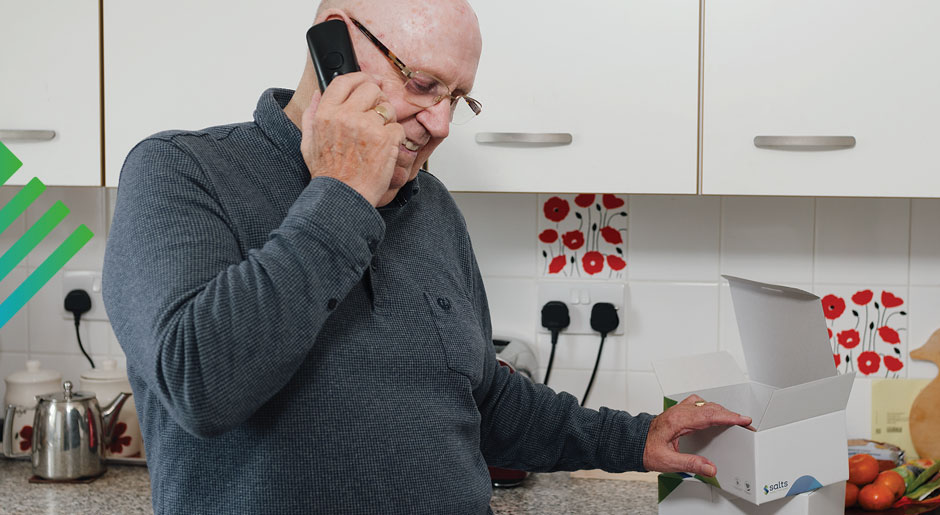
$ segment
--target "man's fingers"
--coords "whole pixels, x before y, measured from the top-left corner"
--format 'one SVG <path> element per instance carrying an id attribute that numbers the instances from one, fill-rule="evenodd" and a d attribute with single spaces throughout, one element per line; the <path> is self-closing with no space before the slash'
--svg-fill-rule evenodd
<path id="1" fill-rule="evenodd" d="M 339 105 L 345 102 L 356 88 L 360 85 L 367 82 L 371 83 L 371 80 L 367 74 L 360 72 L 356 72 L 338 76 L 333 79 L 330 84 L 323 93 L 321 103 L 333 106 Z"/>
<path id="2" fill-rule="evenodd" d="M 673 453 L 670 457 L 671 467 L 675 470 L 692 474 L 697 474 L 709 477 L 714 477 L 717 472 L 715 465 L 704 457 L 689 454 Z"/>
<path id="3" fill-rule="evenodd" d="M 351 110 L 356 111 L 364 112 L 383 102 L 387 103 L 388 100 L 378 85 L 371 82 L 365 82 L 358 85 L 350 94 L 345 103 Z"/>

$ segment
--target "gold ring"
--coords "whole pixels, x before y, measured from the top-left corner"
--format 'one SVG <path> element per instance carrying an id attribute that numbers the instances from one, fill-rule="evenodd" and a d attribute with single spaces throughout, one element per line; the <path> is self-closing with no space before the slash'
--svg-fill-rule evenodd
<path id="1" fill-rule="evenodd" d="M 705 405 L 706 403 L 706 401 L 698 401 L 693 404 L 697 407 L 701 407 Z"/>
<path id="2" fill-rule="evenodd" d="M 372 109 L 383 118 L 385 125 L 391 121 L 391 115 L 388 110 L 384 105 L 377 105 Z"/>

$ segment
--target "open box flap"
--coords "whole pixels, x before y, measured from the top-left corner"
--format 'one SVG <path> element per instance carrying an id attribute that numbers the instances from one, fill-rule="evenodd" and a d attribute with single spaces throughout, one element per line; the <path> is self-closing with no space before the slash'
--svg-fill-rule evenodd
<path id="1" fill-rule="evenodd" d="M 850 373 L 821 379 L 787 388 L 773 391 L 764 413 L 759 421 L 755 418 L 755 427 L 758 431 L 765 430 L 806 419 L 845 409 L 853 384 L 855 373 Z"/>
<path id="2" fill-rule="evenodd" d="M 777 388 L 785 388 L 837 375 L 827 334 L 827 330 L 819 297 L 799 289 L 757 282 L 725 275 L 729 282 L 735 314 L 741 337 L 749 379 Z"/>
<path id="3" fill-rule="evenodd" d="M 669 397 L 682 393 L 700 391 L 725 386 L 748 382 L 732 356 L 726 352 L 712 353 L 658 361 L 652 363 L 655 372 L 664 396 Z M 682 399 L 673 399 L 680 402 Z"/>

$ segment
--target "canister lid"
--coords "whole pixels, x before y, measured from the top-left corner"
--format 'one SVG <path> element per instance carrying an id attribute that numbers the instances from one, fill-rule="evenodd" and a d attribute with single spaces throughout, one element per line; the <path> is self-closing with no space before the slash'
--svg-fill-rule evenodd
<path id="1" fill-rule="evenodd" d="M 53 369 L 40 369 L 40 361 L 36 360 L 30 360 L 26 362 L 26 370 L 15 372 L 6 377 L 6 381 L 10 384 L 32 384 L 52 381 L 56 382 L 61 381 L 61 374 Z"/>
<path id="2" fill-rule="evenodd" d="M 99 367 L 84 371 L 81 375 L 81 380 L 104 381 L 127 381 L 126 371 L 117 368 L 117 361 L 112 359 L 106 359 L 101 362 Z"/>
<path id="3" fill-rule="evenodd" d="M 95 393 L 82 391 L 72 391 L 72 385 L 71 381 L 65 381 L 63 384 L 63 390 L 59 392 L 36 396 L 40 401 L 55 402 L 72 402 L 83 401 L 91 399 L 96 399 Z"/>

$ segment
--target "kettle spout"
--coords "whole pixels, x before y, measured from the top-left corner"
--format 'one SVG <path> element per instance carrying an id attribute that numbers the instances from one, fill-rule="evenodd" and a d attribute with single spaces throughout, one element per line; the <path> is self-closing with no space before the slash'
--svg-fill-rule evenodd
<path id="1" fill-rule="evenodd" d="M 104 429 L 103 433 L 109 442 L 119 414 L 126 401 L 132 396 L 132 393 L 122 392 L 116 397 L 109 404 L 103 408 L 101 413 L 103 428 Z"/>

